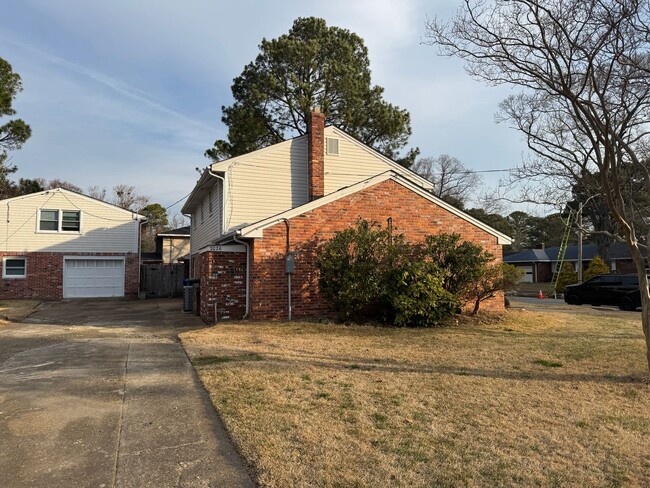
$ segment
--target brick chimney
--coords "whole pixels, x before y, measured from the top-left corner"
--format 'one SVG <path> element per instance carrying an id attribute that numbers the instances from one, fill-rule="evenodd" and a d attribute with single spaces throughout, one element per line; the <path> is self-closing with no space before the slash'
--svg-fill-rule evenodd
<path id="1" fill-rule="evenodd" d="M 325 139 L 324 135 L 325 121 L 325 117 L 318 107 L 309 115 L 308 126 L 308 158 L 309 180 L 309 193 L 310 201 L 324 196 L 324 149 Z"/>

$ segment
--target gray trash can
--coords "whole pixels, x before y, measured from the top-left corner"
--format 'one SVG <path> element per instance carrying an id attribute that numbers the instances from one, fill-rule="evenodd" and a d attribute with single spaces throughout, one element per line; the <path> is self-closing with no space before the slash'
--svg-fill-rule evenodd
<path id="1" fill-rule="evenodd" d="M 194 285 L 184 285 L 183 288 L 183 307 L 182 311 L 187 313 L 191 313 L 193 309 L 193 291 Z"/>

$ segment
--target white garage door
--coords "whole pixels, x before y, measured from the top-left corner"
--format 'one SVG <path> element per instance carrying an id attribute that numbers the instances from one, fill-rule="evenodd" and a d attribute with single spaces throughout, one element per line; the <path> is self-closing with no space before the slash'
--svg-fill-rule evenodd
<path id="1" fill-rule="evenodd" d="M 64 283 L 63 298 L 100 297 L 124 297 L 124 285 L 125 273 L 124 258 L 65 258 L 64 265 Z"/>
<path id="2" fill-rule="evenodd" d="M 523 270 L 525 273 L 522 279 L 523 282 L 528 283 L 533 283 L 533 267 L 531 266 L 519 266 L 519 269 Z"/>

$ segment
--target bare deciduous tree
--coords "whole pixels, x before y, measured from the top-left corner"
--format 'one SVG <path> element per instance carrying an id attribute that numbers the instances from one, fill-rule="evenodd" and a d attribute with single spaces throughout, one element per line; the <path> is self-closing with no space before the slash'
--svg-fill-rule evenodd
<path id="1" fill-rule="evenodd" d="M 445 154 L 436 158 L 428 157 L 422 158 L 417 161 L 411 169 L 433 183 L 434 187 L 432 193 L 436 196 L 453 204 L 463 207 L 472 193 L 474 193 L 481 182 L 481 177 L 476 173 L 466 168 L 459 159 Z"/>
<path id="2" fill-rule="evenodd" d="M 120 207 L 128 210 L 137 211 L 146 206 L 149 200 L 149 197 L 138 194 L 134 186 L 124 184 L 120 184 L 113 187 L 113 194 L 112 203 Z"/>
<path id="3" fill-rule="evenodd" d="M 522 92 L 505 100 L 500 107 L 502 119 L 511 121 L 525 136 L 534 157 L 521 166 L 519 176 L 529 183 L 529 199 L 556 201 L 567 194 L 576 182 L 588 175 L 593 175 L 593 194 L 602 196 L 628 245 L 639 277 L 642 307 L 642 324 L 646 342 L 647 360 L 650 369 L 650 292 L 639 231 L 635 226 L 635 199 L 623 194 L 630 175 L 639 175 L 645 200 L 650 194 L 650 168 L 644 159 L 649 146 L 650 80 L 650 7 L 648 0 L 465 0 L 463 6 L 449 23 L 435 19 L 427 23 L 427 39 L 445 55 L 465 59 L 467 72 L 474 77 L 492 84 L 506 84 L 520 87 Z"/>
<path id="4" fill-rule="evenodd" d="M 95 185 L 88 187 L 87 194 L 87 195 L 91 197 L 102 201 L 106 200 L 106 192 L 107 194 L 106 188 L 100 187 L 96 185 Z"/>

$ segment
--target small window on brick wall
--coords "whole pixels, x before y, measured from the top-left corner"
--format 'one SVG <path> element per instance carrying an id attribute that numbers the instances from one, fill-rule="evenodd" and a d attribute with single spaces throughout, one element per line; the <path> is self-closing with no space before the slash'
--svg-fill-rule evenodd
<path id="1" fill-rule="evenodd" d="M 22 257 L 4 257 L 3 260 L 3 278 L 26 278 L 26 258 Z"/>

